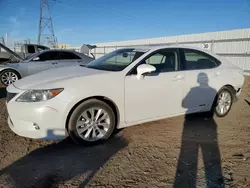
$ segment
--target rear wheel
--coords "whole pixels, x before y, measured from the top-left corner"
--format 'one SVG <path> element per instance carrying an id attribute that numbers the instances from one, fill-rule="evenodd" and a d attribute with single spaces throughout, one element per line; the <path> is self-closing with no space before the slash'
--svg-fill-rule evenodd
<path id="1" fill-rule="evenodd" d="M 229 112 L 232 106 L 233 100 L 233 95 L 231 89 L 227 87 L 223 87 L 218 93 L 217 95 L 213 109 L 213 110 L 217 117 L 222 117 L 226 116 Z"/>
<path id="2" fill-rule="evenodd" d="M 7 86 L 14 83 L 15 81 L 19 80 L 20 76 L 19 75 L 16 71 L 10 70 L 5 70 L 0 74 L 1 82 L 4 86 Z"/>
<path id="3" fill-rule="evenodd" d="M 93 99 L 86 101 L 81 104 L 78 106 L 76 108 L 73 112 L 69 120 L 68 127 L 69 134 L 72 139 L 77 143 L 88 144 L 96 144 L 108 139 L 114 131 L 116 122 L 114 113 L 112 109 L 109 105 L 102 101 L 94 99 Z"/>

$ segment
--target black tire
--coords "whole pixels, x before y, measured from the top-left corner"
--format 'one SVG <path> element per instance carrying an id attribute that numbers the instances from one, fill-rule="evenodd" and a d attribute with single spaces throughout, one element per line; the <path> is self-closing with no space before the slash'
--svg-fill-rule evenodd
<path id="1" fill-rule="evenodd" d="M 115 115 L 111 107 L 106 103 L 102 101 L 95 99 L 92 99 L 85 101 L 76 107 L 72 113 L 69 120 L 67 128 L 68 128 L 68 133 L 70 137 L 75 143 L 79 144 L 90 145 L 99 144 L 105 141 L 110 138 L 110 137 L 114 131 L 116 126 L 116 122 Z M 76 127 L 77 121 L 80 116 L 85 110 L 89 109 L 90 108 L 100 108 L 106 111 L 109 116 L 110 120 L 110 126 L 108 130 L 105 135 L 101 139 L 94 141 L 87 141 L 82 138 L 78 133 Z"/>
<path id="2" fill-rule="evenodd" d="M 13 83 L 21 78 L 20 74 L 14 70 L 11 69 L 7 69 L 5 70 L 0 73 L 0 79 L 2 84 L 7 87 L 9 85 Z M 9 84 L 5 83 L 4 80 L 4 76 L 7 74 L 5 73 L 10 73 L 16 76 L 17 79 L 13 82 Z"/>
<path id="3" fill-rule="evenodd" d="M 233 103 L 234 97 L 232 89 L 226 86 L 224 86 L 224 87 L 220 89 L 215 98 L 212 108 L 210 112 L 211 114 L 215 114 L 218 117 L 225 117 L 230 111 Z M 216 108 L 218 104 L 218 99 L 221 93 L 224 93 L 222 92 L 226 92 L 230 95 L 231 99 L 229 108 L 226 112 L 222 114 L 218 112 L 217 108 Z"/>

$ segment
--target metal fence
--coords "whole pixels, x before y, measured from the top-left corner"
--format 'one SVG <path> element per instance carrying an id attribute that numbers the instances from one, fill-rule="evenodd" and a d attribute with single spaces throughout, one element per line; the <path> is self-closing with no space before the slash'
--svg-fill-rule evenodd
<path id="1" fill-rule="evenodd" d="M 108 53 L 120 48 L 129 47 L 151 46 L 155 46 L 174 45 L 176 44 L 181 45 L 197 47 L 204 49 L 209 50 L 213 52 L 230 60 L 232 63 L 245 70 L 250 70 L 250 37 L 246 37 L 248 38 L 230 39 L 211 40 L 191 41 L 182 42 L 168 43 L 143 44 L 135 45 L 131 45 L 109 46 L 99 46 L 91 51 L 95 56 L 97 58 L 98 58 Z"/>

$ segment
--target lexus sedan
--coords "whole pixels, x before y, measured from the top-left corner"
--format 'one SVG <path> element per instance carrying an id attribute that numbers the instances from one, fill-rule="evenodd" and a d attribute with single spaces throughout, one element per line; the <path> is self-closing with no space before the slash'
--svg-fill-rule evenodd
<path id="1" fill-rule="evenodd" d="M 10 49 L 7 49 L 10 53 L 18 59 L 20 60 L 20 63 L 15 63 L 1 64 L 0 67 L 0 79 L 2 84 L 6 86 L 7 86 L 24 77 L 29 75 L 43 71 L 48 69 L 60 67 L 71 66 L 82 64 L 86 64 L 95 59 L 84 54 L 73 51 L 67 50 L 44 50 L 40 52 L 35 53 L 25 58 L 24 59 Z"/>
<path id="2" fill-rule="evenodd" d="M 244 80 L 243 71 L 226 60 L 210 52 L 195 48 L 179 46 L 163 46 L 161 47 L 127 48 L 119 49 L 89 63 L 85 66 L 64 67 L 41 72 L 22 79 L 7 87 L 7 97 L 8 123 L 11 129 L 18 135 L 31 138 L 52 140 L 64 138 L 68 136 L 78 143 L 91 144 L 107 140 L 115 130 L 142 123 L 185 114 L 200 112 L 210 112 L 220 117 L 226 116 L 235 100 L 240 95 Z"/>

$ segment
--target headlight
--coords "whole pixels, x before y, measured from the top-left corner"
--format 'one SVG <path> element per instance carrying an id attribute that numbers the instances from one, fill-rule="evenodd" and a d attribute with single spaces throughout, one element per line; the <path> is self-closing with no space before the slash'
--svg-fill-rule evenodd
<path id="1" fill-rule="evenodd" d="M 57 89 L 53 89 L 43 90 L 29 90 L 24 93 L 19 97 L 16 100 L 16 101 L 21 102 L 36 102 L 45 101 L 50 99 L 56 96 L 64 90 L 61 88 Z"/>

